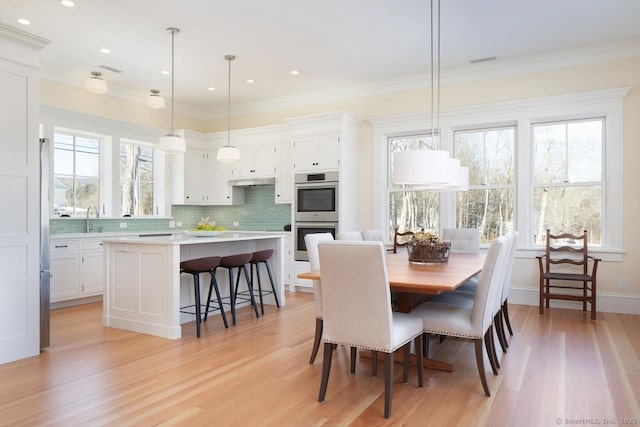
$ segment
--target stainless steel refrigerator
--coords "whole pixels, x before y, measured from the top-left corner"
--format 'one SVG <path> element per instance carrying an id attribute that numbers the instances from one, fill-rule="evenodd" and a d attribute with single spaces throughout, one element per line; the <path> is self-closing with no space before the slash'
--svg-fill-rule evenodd
<path id="1" fill-rule="evenodd" d="M 50 276 L 51 278 L 50 267 L 49 230 L 49 156 L 50 144 L 48 139 L 44 138 L 40 140 L 40 350 L 49 347 L 50 343 Z"/>

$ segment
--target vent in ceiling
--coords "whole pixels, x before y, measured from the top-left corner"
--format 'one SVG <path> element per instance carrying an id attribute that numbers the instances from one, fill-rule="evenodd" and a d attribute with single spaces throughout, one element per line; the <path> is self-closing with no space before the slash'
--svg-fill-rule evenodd
<path id="1" fill-rule="evenodd" d="M 100 65 L 97 67 L 116 73 L 121 73 L 124 71 L 117 69 L 104 65 Z"/>
<path id="2" fill-rule="evenodd" d="M 475 64 L 475 63 L 479 63 L 493 61 L 497 59 L 495 56 L 491 56 L 493 57 L 488 57 L 475 59 L 471 60 L 470 63 Z"/>

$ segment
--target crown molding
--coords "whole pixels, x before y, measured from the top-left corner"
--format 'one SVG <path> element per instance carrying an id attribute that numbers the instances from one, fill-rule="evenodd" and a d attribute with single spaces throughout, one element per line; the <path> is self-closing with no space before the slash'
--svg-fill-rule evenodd
<path id="1" fill-rule="evenodd" d="M 556 69 L 636 58 L 640 57 L 640 40 L 630 42 L 612 43 L 569 50 L 557 51 L 523 57 L 499 59 L 495 61 L 466 65 L 441 71 L 441 86 L 451 85 Z M 327 90 L 291 97 L 278 98 L 265 101 L 240 104 L 232 108 L 232 113 L 237 116 L 292 109 L 313 105 L 335 102 L 348 99 L 367 97 L 430 88 L 430 73 L 371 82 L 364 84 Z M 224 118 L 227 114 L 226 108 L 208 110 L 196 109 L 183 104 L 175 104 L 175 113 L 201 120 L 210 120 Z M 71 86 L 83 88 L 84 79 L 55 72 L 50 69 L 44 63 L 45 68 L 41 69 L 42 78 L 62 83 Z M 118 87 L 110 83 L 109 96 L 144 105 L 147 94 Z"/>

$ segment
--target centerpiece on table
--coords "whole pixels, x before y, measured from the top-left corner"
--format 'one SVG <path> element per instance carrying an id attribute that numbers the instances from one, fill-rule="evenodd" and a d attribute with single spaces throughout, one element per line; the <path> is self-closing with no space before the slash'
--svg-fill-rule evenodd
<path id="1" fill-rule="evenodd" d="M 451 242 L 443 242 L 436 233 L 420 231 L 415 233 L 410 239 L 407 246 L 408 253 L 410 262 L 427 263 L 446 263 L 448 260 L 450 250 Z"/>
<path id="2" fill-rule="evenodd" d="M 196 228 L 193 228 L 186 231 L 187 234 L 195 236 L 206 237 L 216 236 L 221 234 L 224 232 L 225 228 L 221 226 L 216 226 L 215 223 L 209 220 L 209 217 L 203 218 L 202 217 Z"/>

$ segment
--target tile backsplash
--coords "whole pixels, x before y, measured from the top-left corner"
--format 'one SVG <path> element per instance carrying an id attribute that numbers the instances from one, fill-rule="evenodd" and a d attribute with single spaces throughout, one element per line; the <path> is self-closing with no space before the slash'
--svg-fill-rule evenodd
<path id="1" fill-rule="evenodd" d="M 231 206 L 172 205 L 171 218 L 94 218 L 90 219 L 91 232 L 120 232 L 125 231 L 142 232 L 165 231 L 169 230 L 169 221 L 182 222 L 181 227 L 176 227 L 172 230 L 186 229 L 195 227 L 202 217 L 207 217 L 218 225 L 228 229 L 266 231 L 281 231 L 285 224 L 291 223 L 291 204 L 275 204 L 275 186 L 270 186 L 245 187 L 244 204 Z M 50 219 L 50 234 L 86 233 L 86 219 L 81 218 Z M 127 223 L 126 229 L 119 226 L 123 223 Z M 234 221 L 240 225 L 234 226 Z"/>

